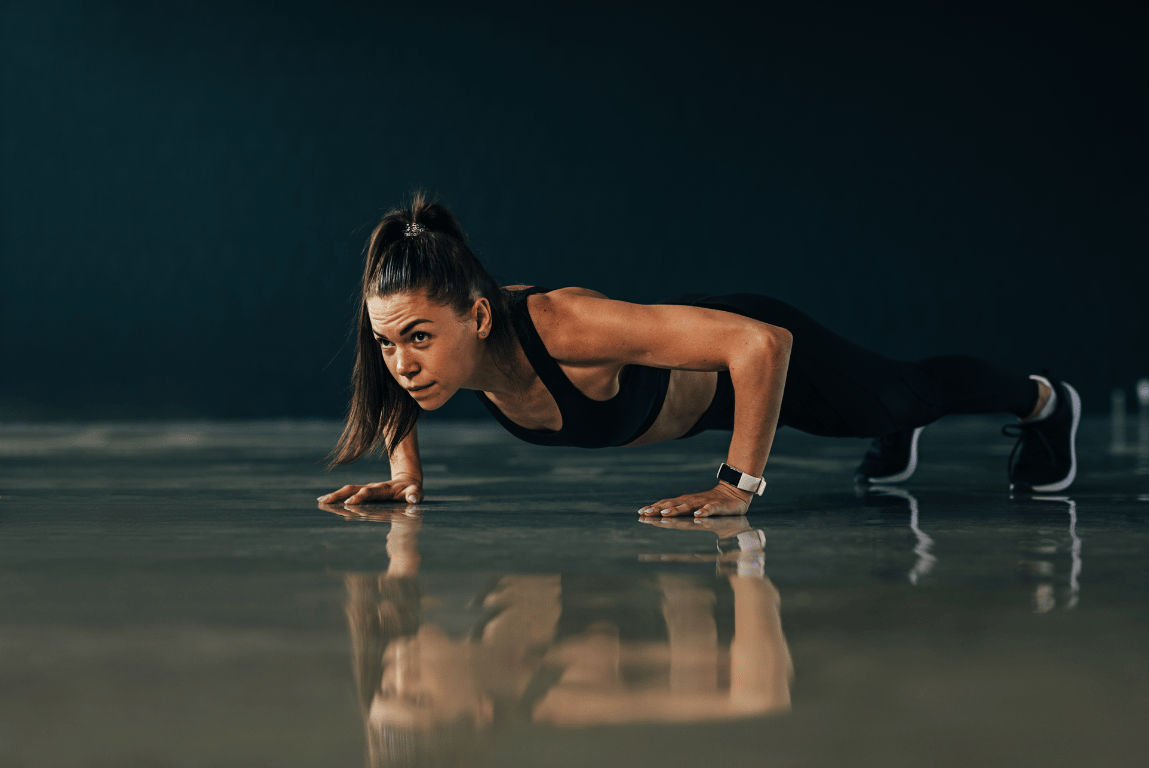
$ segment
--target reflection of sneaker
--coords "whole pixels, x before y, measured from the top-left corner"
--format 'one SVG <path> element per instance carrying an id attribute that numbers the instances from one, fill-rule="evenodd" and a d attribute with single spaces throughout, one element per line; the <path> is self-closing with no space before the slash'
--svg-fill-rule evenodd
<path id="1" fill-rule="evenodd" d="M 1081 410 L 1080 397 L 1074 388 L 1068 384 L 1046 376 L 1059 397 L 1054 413 L 1040 421 L 1022 422 L 1003 426 L 1002 433 L 1019 439 L 1010 456 L 1008 467 L 1011 491 L 1024 493 L 1061 491 L 1071 485 L 1076 475 L 1075 437 L 1079 425 Z"/>
<path id="2" fill-rule="evenodd" d="M 910 517 L 909 525 L 917 540 L 917 544 L 913 551 L 917 557 L 917 561 L 907 575 L 908 579 L 912 584 L 917 585 L 921 577 L 930 573 L 936 564 L 937 558 L 932 554 L 931 549 L 935 541 L 919 527 L 919 507 L 917 498 L 911 493 L 903 488 L 889 487 L 876 487 L 863 490 L 867 502 L 877 499 L 891 500 L 898 499 L 908 502 Z"/>
<path id="3" fill-rule="evenodd" d="M 905 482 L 914 474 L 917 464 L 917 449 L 919 437 L 925 427 L 919 427 L 914 429 L 895 432 L 874 439 L 857 470 L 855 476 L 856 482 L 874 484 L 892 484 Z"/>

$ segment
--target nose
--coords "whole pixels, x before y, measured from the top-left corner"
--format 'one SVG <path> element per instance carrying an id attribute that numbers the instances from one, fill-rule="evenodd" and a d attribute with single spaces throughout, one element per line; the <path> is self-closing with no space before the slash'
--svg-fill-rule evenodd
<path id="1" fill-rule="evenodd" d="M 395 370 L 397 375 L 403 376 L 410 378 L 418 374 L 420 370 L 419 364 L 411 353 L 400 350 L 396 350 L 395 355 Z"/>

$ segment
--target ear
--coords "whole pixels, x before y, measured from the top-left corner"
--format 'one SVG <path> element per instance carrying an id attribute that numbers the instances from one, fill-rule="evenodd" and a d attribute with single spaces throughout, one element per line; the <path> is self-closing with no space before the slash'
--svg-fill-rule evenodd
<path id="1" fill-rule="evenodd" d="M 481 297 L 475 301 L 472 307 L 471 314 L 473 323 L 477 333 L 481 338 L 486 338 L 490 336 L 493 323 L 493 317 L 490 305 L 488 301 L 485 297 Z"/>

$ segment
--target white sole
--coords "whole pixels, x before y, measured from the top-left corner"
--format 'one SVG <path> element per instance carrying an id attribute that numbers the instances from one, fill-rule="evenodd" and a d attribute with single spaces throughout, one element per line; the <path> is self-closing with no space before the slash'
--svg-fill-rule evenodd
<path id="1" fill-rule="evenodd" d="M 1054 492 L 1063 490 L 1073 483 L 1075 479 L 1077 468 L 1075 442 L 1076 434 L 1079 425 L 1081 410 L 1081 403 L 1079 395 L 1073 387 L 1067 383 L 1061 382 L 1063 387 L 1069 395 L 1073 416 L 1070 439 L 1070 449 L 1071 463 L 1070 470 L 1066 477 L 1055 483 L 1031 486 L 1033 492 Z"/>
<path id="2" fill-rule="evenodd" d="M 925 427 L 919 427 L 914 430 L 912 437 L 909 460 L 905 469 L 898 473 L 881 477 L 874 477 L 866 479 L 868 483 L 877 485 L 894 484 L 905 482 L 913 475 L 916 470 L 918 459 L 918 443 L 920 435 Z"/>

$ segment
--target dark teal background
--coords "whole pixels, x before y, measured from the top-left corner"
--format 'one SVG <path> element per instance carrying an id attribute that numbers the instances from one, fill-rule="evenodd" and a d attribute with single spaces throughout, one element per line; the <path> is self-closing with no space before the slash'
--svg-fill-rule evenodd
<path id="1" fill-rule="evenodd" d="M 506 282 L 593 287 L 617 298 L 648 302 L 684 291 L 759 291 L 789 301 L 847 337 L 898 358 L 964 351 L 1028 373 L 1046 367 L 1079 386 L 1089 410 L 1105 409 L 1109 389 L 1149 374 L 1149 260 L 1145 26 L 1137 4 L 1074 6 L 1002 4 L 799 4 L 791 10 L 715 2 L 680 8 L 657 4 L 218 3 L 34 1 L 0 3 L 0 421 L 49 418 L 337 416 L 344 406 L 352 353 L 347 343 L 363 241 L 378 217 L 417 185 L 439 193 L 459 216 L 491 270 Z M 478 413 L 468 396 L 449 415 Z"/>

